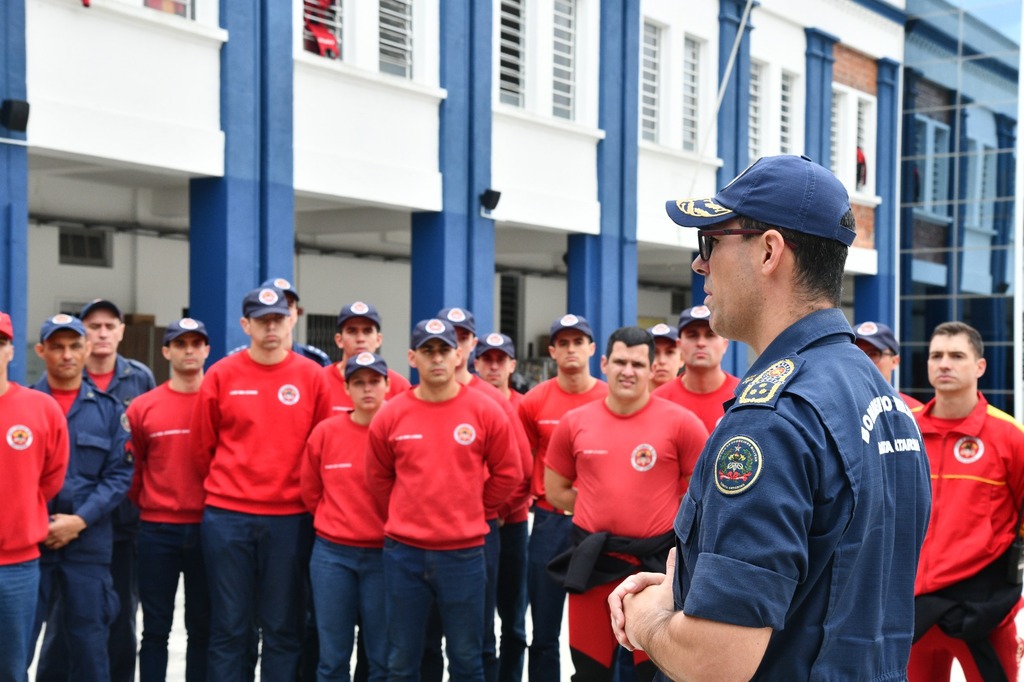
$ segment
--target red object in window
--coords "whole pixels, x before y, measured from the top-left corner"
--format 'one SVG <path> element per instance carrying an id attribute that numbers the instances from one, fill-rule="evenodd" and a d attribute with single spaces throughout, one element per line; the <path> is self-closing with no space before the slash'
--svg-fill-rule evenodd
<path id="1" fill-rule="evenodd" d="M 334 59 L 338 57 L 338 47 L 336 38 L 327 28 L 306 19 L 306 26 L 315 39 L 319 54 Z"/>
<path id="2" fill-rule="evenodd" d="M 866 186 L 867 176 L 867 170 L 866 157 L 863 150 L 859 147 L 857 149 L 857 158 L 856 183 L 858 188 Z"/>

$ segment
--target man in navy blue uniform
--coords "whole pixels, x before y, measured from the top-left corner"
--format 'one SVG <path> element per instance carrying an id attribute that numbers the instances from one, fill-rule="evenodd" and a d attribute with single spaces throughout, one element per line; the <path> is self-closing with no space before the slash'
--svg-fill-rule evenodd
<path id="1" fill-rule="evenodd" d="M 669 679 L 854 679 L 905 680 L 913 628 L 915 572 L 930 512 L 929 470 L 921 436 L 909 409 L 853 342 L 854 334 L 839 307 L 845 259 L 857 233 L 846 190 L 830 172 L 802 156 L 761 158 L 712 199 L 668 201 L 668 215 L 679 225 L 698 228 L 699 254 L 691 267 L 703 277 L 711 328 L 719 335 L 749 344 L 758 354 L 701 456 L 675 522 L 677 544 L 664 573 L 641 573 L 624 581 L 609 598 L 613 630 L 622 645 L 645 650 Z"/>
<path id="2" fill-rule="evenodd" d="M 126 494 L 134 471 L 128 447 L 129 434 L 121 403 L 83 379 L 83 370 L 90 348 L 82 321 L 61 313 L 43 323 L 36 352 L 46 364 L 46 374 L 33 388 L 53 395 L 67 417 L 71 445 L 68 469 L 63 488 L 49 505 L 50 529 L 42 551 L 39 599 L 33 634 L 34 641 L 47 614 L 47 630 L 59 630 L 69 645 L 67 679 L 110 680 L 107 641 L 120 602 L 113 588 L 110 566 L 114 536 L 112 514 Z M 57 608 L 48 610 L 52 596 Z"/>
<path id="3" fill-rule="evenodd" d="M 124 317 L 118 306 L 110 300 L 97 298 L 83 306 L 78 316 L 84 327 L 90 351 L 85 360 L 84 378 L 96 388 L 116 398 L 124 410 L 136 397 L 156 387 L 154 377 L 150 369 L 140 361 L 124 357 L 118 351 L 125 330 Z M 126 496 L 113 513 L 114 541 L 111 562 L 111 573 L 120 608 L 111 629 L 109 649 L 112 682 L 134 682 L 137 646 L 136 625 L 138 606 L 137 536 L 139 529 L 139 512 Z M 48 629 L 44 637 L 36 682 L 63 682 L 67 677 L 68 652 L 71 645 L 59 632 Z M 49 614 L 48 619 L 57 620 L 61 618 L 59 611 Z"/>

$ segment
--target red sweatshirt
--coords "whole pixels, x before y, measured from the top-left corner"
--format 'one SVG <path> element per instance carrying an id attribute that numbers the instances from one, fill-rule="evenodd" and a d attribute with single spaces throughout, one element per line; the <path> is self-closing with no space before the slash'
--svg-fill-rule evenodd
<path id="1" fill-rule="evenodd" d="M 39 544 L 47 537 L 49 524 L 47 504 L 62 488 L 69 458 L 69 439 L 66 419 L 60 407 L 50 395 L 9 382 L 7 392 L 0 399 L 0 432 L 4 439 L 0 444 L 2 463 L 0 482 L 0 565 L 10 565 L 33 560 L 40 556 Z"/>
<path id="2" fill-rule="evenodd" d="M 303 449 L 314 425 L 330 415 L 329 393 L 321 366 L 295 353 L 289 353 L 283 362 L 273 365 L 262 365 L 252 360 L 247 352 L 239 352 L 217 361 L 206 374 L 192 417 L 191 428 L 197 469 L 208 473 L 205 479 L 206 505 L 250 514 L 283 515 L 306 512 L 300 493 L 299 472 Z"/>
<path id="3" fill-rule="evenodd" d="M 524 395 L 519 407 L 519 414 L 534 453 L 532 476 L 532 494 L 538 505 L 549 510 L 554 509 L 545 499 L 544 481 L 545 455 L 550 437 L 563 415 L 570 410 L 596 400 L 602 399 L 607 395 L 608 387 L 606 382 L 598 380 L 590 390 L 583 393 L 568 393 L 559 386 L 556 377 L 538 384 Z"/>
<path id="4" fill-rule="evenodd" d="M 488 519 L 500 518 L 507 522 L 524 521 L 528 519 L 529 504 L 532 498 L 530 490 L 530 474 L 532 466 L 532 458 L 529 440 L 518 416 L 517 405 L 505 398 L 501 391 L 474 374 L 468 386 L 489 396 L 505 413 L 509 423 L 515 446 L 520 455 L 520 465 L 523 472 L 522 479 L 513 492 Z"/>
<path id="5" fill-rule="evenodd" d="M 323 368 L 329 389 L 333 414 L 352 411 L 354 407 L 352 399 L 346 391 L 342 368 L 339 368 L 339 362 Z M 389 368 L 388 373 L 389 389 L 384 399 L 389 400 L 410 387 L 410 382 L 403 376 Z"/>
<path id="6" fill-rule="evenodd" d="M 515 489 L 522 475 L 520 460 L 504 413 L 495 403 L 471 389 L 462 386 L 454 398 L 441 402 L 427 402 L 416 397 L 414 390 L 406 391 L 384 405 L 370 426 L 367 483 L 380 511 L 386 514 L 385 534 L 397 541 L 423 549 L 450 550 L 481 546 L 489 529 L 486 521 Z"/>
<path id="7" fill-rule="evenodd" d="M 198 398 L 199 393 L 183 393 L 172 390 L 168 382 L 136 398 L 127 409 L 136 461 L 134 477 L 128 496 L 139 506 L 141 519 L 148 522 L 186 524 L 201 522 L 204 505 L 203 473 L 191 455 L 190 427 L 193 410 Z"/>
<path id="8" fill-rule="evenodd" d="M 369 429 L 352 421 L 350 414 L 340 414 L 320 422 L 314 429 L 306 445 L 301 472 L 302 498 L 308 510 L 315 515 L 314 526 L 318 535 L 334 543 L 362 547 L 384 547 L 384 520 L 366 486 L 366 463 Z"/>

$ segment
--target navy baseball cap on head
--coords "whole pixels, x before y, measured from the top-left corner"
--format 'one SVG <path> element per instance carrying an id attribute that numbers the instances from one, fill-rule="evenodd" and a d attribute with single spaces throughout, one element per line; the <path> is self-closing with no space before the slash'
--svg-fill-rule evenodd
<path id="1" fill-rule="evenodd" d="M 677 330 L 664 323 L 659 323 L 649 328 L 647 331 L 656 339 L 662 338 L 674 342 L 678 341 L 679 336 Z"/>
<path id="2" fill-rule="evenodd" d="M 570 330 L 577 330 L 593 340 L 593 332 L 587 320 L 581 316 L 570 314 L 566 314 L 554 321 L 550 327 L 549 342 L 553 344 L 557 334 L 563 331 Z"/>
<path id="3" fill-rule="evenodd" d="M 856 340 L 862 340 L 867 342 L 882 352 L 889 351 L 896 355 L 899 355 L 899 344 L 891 328 L 883 323 L 867 321 L 858 325 L 855 330 Z"/>
<path id="4" fill-rule="evenodd" d="M 710 311 L 705 305 L 700 305 L 685 309 L 680 314 L 677 329 L 678 332 L 682 332 L 685 327 L 694 322 L 701 321 L 709 323 Z"/>
<path id="5" fill-rule="evenodd" d="M 209 345 L 209 336 L 205 326 L 202 322 L 189 317 L 185 317 L 170 324 L 166 329 L 163 339 L 163 346 L 168 346 L 170 342 L 179 337 L 189 333 L 194 333 L 203 337 Z"/>
<path id="6" fill-rule="evenodd" d="M 42 324 L 40 332 L 40 342 L 44 342 L 55 333 L 62 330 L 67 330 L 72 331 L 81 336 L 87 335 L 81 319 L 62 313 L 48 319 Z"/>
<path id="7" fill-rule="evenodd" d="M 12 339 L 14 334 L 13 329 L 13 324 L 10 315 L 7 314 L 0 311 L 0 333 L 6 336 L 7 338 Z"/>
<path id="8" fill-rule="evenodd" d="M 270 287 L 275 287 L 283 291 L 286 295 L 294 298 L 295 302 L 299 302 L 299 295 L 297 291 L 290 282 L 289 280 L 282 278 L 271 278 L 264 281 L 260 286 L 261 288 Z"/>
<path id="9" fill-rule="evenodd" d="M 442 341 L 453 348 L 457 348 L 458 344 L 457 337 L 454 326 L 450 323 L 440 319 L 434 318 L 420 321 L 414 328 L 411 335 L 411 339 L 410 348 L 414 350 L 419 348 L 428 341 L 432 339 L 438 339 Z"/>
<path id="10" fill-rule="evenodd" d="M 345 322 L 352 318 L 361 317 L 368 319 L 374 323 L 379 331 L 381 326 L 381 319 L 376 307 L 372 304 L 361 301 L 356 301 L 342 307 L 337 318 L 337 322 L 336 326 L 340 328 Z"/>
<path id="11" fill-rule="evenodd" d="M 104 299 L 97 298 L 83 306 L 78 316 L 80 320 L 85 320 L 90 314 L 96 310 L 107 310 L 116 316 L 119 320 L 123 321 L 123 316 L 118 306 L 111 301 Z"/>
<path id="12" fill-rule="evenodd" d="M 376 372 L 384 377 L 388 377 L 388 370 L 386 362 L 380 355 L 366 351 L 364 351 L 351 358 L 346 361 L 344 369 L 344 377 L 346 381 L 356 372 L 362 369 L 368 369 Z"/>
<path id="13" fill-rule="evenodd" d="M 669 217 L 679 226 L 706 229 L 741 215 L 770 225 L 837 241 L 850 246 L 856 237 L 855 222 L 846 189 L 833 173 L 804 156 L 782 155 L 759 158 L 712 198 L 669 201 L 665 205 Z"/>
<path id="14" fill-rule="evenodd" d="M 475 354 L 477 358 L 484 353 L 493 350 L 503 352 L 511 358 L 515 359 L 515 349 L 514 344 L 511 338 L 504 334 L 494 332 L 481 339 L 475 349 Z"/>
<path id="15" fill-rule="evenodd" d="M 463 329 L 474 335 L 476 334 L 475 325 L 475 319 L 472 313 L 464 308 L 453 307 L 451 308 L 444 308 L 437 313 L 437 317 L 446 320 L 455 327 Z"/>
<path id="16" fill-rule="evenodd" d="M 243 299 L 243 316 L 249 318 L 256 318 L 272 314 L 278 314 L 286 316 L 290 315 L 288 303 L 283 290 L 276 287 L 263 287 L 250 290 Z"/>

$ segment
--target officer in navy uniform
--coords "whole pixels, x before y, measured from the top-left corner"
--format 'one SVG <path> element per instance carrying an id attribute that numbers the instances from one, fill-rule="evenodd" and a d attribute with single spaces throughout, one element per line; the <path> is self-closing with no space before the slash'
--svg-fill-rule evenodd
<path id="1" fill-rule="evenodd" d="M 124 410 L 136 397 L 156 387 L 152 371 L 144 363 L 123 356 L 117 351 L 124 334 L 124 317 L 118 306 L 110 300 L 97 298 L 83 306 L 78 316 L 83 325 L 92 350 L 86 359 L 84 377 L 92 386 L 117 399 Z M 135 678 L 137 644 L 136 623 L 138 610 L 137 537 L 139 529 L 139 511 L 126 496 L 113 513 L 114 543 L 110 565 L 114 587 L 120 602 L 120 609 L 111 628 L 109 651 L 112 682 L 133 682 Z M 60 632 L 48 628 L 43 641 L 36 682 L 63 682 L 67 677 L 68 650 L 73 644 L 62 638 Z M 56 619 L 60 614 L 54 613 L 49 617 Z"/>
<path id="2" fill-rule="evenodd" d="M 292 328 L 297 322 L 302 310 L 298 307 L 299 295 L 290 282 L 283 278 L 271 278 L 261 283 L 259 288 L 275 287 L 283 291 L 288 303 Z M 292 350 L 322 366 L 328 366 L 332 364 L 330 357 L 323 351 L 315 346 L 299 343 L 293 340 Z M 230 350 L 228 354 L 230 355 L 249 348 L 249 345 L 243 345 Z"/>
<path id="3" fill-rule="evenodd" d="M 624 581 L 609 598 L 613 630 L 623 646 L 643 649 L 670 679 L 905 679 L 914 622 L 914 578 L 930 511 L 930 474 L 921 436 L 911 412 L 853 341 L 855 335 L 839 307 L 845 259 L 857 232 L 846 189 L 830 172 L 803 156 L 762 157 L 712 199 L 668 201 L 668 214 L 679 226 L 700 228 L 693 269 L 703 277 L 711 328 L 719 335 L 747 343 L 759 354 L 702 453 L 675 523 L 677 543 L 663 573 L 640 573 Z"/>
<path id="4" fill-rule="evenodd" d="M 127 420 L 119 401 L 83 379 L 82 371 L 90 348 L 82 321 L 63 313 L 45 321 L 35 351 L 47 364 L 46 374 L 32 388 L 53 395 L 65 411 L 70 437 L 70 458 L 64 486 L 48 507 L 50 514 L 50 533 L 42 548 L 40 590 L 32 642 L 37 638 L 45 615 L 48 631 L 61 631 L 68 644 L 65 679 L 107 680 L 111 678 L 107 647 L 111 626 L 120 605 L 113 587 L 110 565 L 114 540 L 112 514 L 127 493 L 133 472 Z M 52 602 L 60 606 L 48 609 Z"/>

